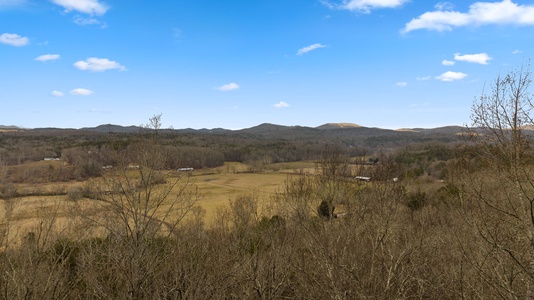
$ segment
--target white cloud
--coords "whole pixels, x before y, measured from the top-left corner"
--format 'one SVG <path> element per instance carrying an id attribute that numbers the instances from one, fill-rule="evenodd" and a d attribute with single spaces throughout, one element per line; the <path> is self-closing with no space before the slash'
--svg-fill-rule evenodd
<path id="1" fill-rule="evenodd" d="M 81 70 L 86 70 L 96 72 L 100 72 L 113 69 L 117 69 L 125 72 L 126 68 L 117 62 L 104 58 L 99 58 L 93 57 L 83 61 L 78 61 L 73 65 L 77 68 Z"/>
<path id="2" fill-rule="evenodd" d="M 64 8 L 66 12 L 75 11 L 86 14 L 91 15 L 104 15 L 109 9 L 109 7 L 98 0 L 50 0 L 54 3 Z"/>
<path id="3" fill-rule="evenodd" d="M 442 81 L 444 81 L 449 82 L 457 80 L 460 80 L 468 76 L 467 74 L 460 72 L 456 72 L 448 71 L 435 78 Z"/>
<path id="4" fill-rule="evenodd" d="M 484 64 L 484 65 L 488 64 L 488 61 L 493 59 L 486 53 L 473 54 L 459 55 L 461 54 L 457 53 L 455 54 L 454 55 L 454 59 L 458 61 L 462 61 L 472 63 Z"/>
<path id="5" fill-rule="evenodd" d="M 81 26 L 95 25 L 99 25 L 102 23 L 98 20 L 93 18 L 85 18 L 80 16 L 76 16 L 73 20 L 74 23 Z"/>
<path id="6" fill-rule="evenodd" d="M 523 51 L 517 49 L 513 51 L 512 50 L 512 54 L 519 54 L 523 52 Z"/>
<path id="7" fill-rule="evenodd" d="M 273 105 L 273 107 L 278 109 L 282 108 L 286 108 L 290 106 L 289 104 L 283 101 L 282 101 L 278 103 Z"/>
<path id="8" fill-rule="evenodd" d="M 64 93 L 63 92 L 54 90 L 55 91 L 53 91 L 49 94 L 54 97 L 63 97 L 64 95 Z"/>
<path id="9" fill-rule="evenodd" d="M 443 59 L 442 64 L 446 66 L 451 66 L 455 64 L 455 63 L 454 61 L 444 60 Z"/>
<path id="10" fill-rule="evenodd" d="M 47 54 L 39 56 L 34 60 L 44 62 L 49 61 L 56 60 L 60 58 L 60 55 L 58 54 Z"/>
<path id="11" fill-rule="evenodd" d="M 306 47 L 304 47 L 298 50 L 297 55 L 302 55 L 309 52 L 314 50 L 316 49 L 323 48 L 327 47 L 327 46 L 317 43 Z"/>
<path id="12" fill-rule="evenodd" d="M 17 34 L 4 33 L 0 35 L 0 43 L 1 43 L 13 46 L 24 46 L 29 44 L 29 40 L 27 37 L 23 37 Z"/>
<path id="13" fill-rule="evenodd" d="M 406 82 L 397 82 L 396 85 L 398 87 L 405 87 L 409 84 Z"/>
<path id="14" fill-rule="evenodd" d="M 326 0 L 322 2 L 330 8 L 342 9 L 346 10 L 355 11 L 368 14 L 374 9 L 393 8 L 401 6 L 410 0 L 344 0 L 339 4 L 333 4 Z"/>
<path id="15" fill-rule="evenodd" d="M 93 91 L 87 89 L 81 88 L 76 88 L 69 92 L 74 95 L 84 96 L 88 96 L 94 93 Z"/>
<path id="16" fill-rule="evenodd" d="M 479 26 L 493 24 L 533 25 L 534 25 L 534 5 L 519 5 L 510 0 L 503 0 L 500 2 L 477 2 L 471 5 L 468 12 L 464 13 L 456 11 L 446 11 L 438 10 L 424 13 L 418 17 L 413 19 L 405 25 L 403 32 L 406 33 L 414 30 L 423 29 L 441 31 L 449 31 L 456 27 L 472 25 Z"/>
<path id="17" fill-rule="evenodd" d="M 416 80 L 420 81 L 424 81 L 432 79 L 431 78 L 431 76 L 427 76 L 423 77 L 417 77 Z"/>
<path id="18" fill-rule="evenodd" d="M 230 91 L 239 89 L 241 87 L 238 84 L 234 83 L 229 83 L 216 88 L 217 89 L 221 91 Z"/>

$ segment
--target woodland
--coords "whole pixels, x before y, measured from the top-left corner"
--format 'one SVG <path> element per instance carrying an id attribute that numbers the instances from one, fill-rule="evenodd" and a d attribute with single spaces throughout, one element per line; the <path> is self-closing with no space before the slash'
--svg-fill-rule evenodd
<path id="1" fill-rule="evenodd" d="M 491 89 L 473 102 L 470 126 L 395 131 L 373 128 L 329 125 L 315 128 L 266 124 L 238 131 L 222 130 L 162 129 L 162 115 L 152 116 L 146 125 L 128 128 L 110 125 L 81 129 L 3 129 L 0 134 L 0 299 L 533 299 L 534 293 L 534 154 L 532 144 L 531 72 L 525 67 L 496 78 Z M 201 188 L 208 175 L 246 177 L 275 174 L 284 178 L 269 195 L 248 188 L 232 194 L 218 209 L 208 214 L 204 205 L 212 197 Z M 39 204 L 46 199 L 56 199 L 46 209 Z"/>

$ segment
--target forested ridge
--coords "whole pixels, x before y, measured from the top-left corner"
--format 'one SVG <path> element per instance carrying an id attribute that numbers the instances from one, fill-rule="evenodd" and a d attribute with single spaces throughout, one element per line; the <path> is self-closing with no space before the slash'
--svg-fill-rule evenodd
<path id="1" fill-rule="evenodd" d="M 173 147 L 197 147 L 213 149 L 222 153 L 227 161 L 247 161 L 249 155 L 269 155 L 274 162 L 316 159 L 321 152 L 324 145 L 330 143 L 356 148 L 361 152 L 385 152 L 419 143 L 437 142 L 442 143 L 456 143 L 462 140 L 462 132 L 466 130 L 461 127 L 447 127 L 432 129 L 419 129 L 408 131 L 399 131 L 365 127 L 321 129 L 297 126 L 284 126 L 269 124 L 263 124 L 252 128 L 234 131 L 219 129 L 210 130 L 206 129 L 197 130 L 189 129 L 160 129 L 161 143 Z M 0 160 L 7 165 L 41 160 L 48 157 L 61 157 L 61 152 L 66 149 L 80 147 L 84 148 L 125 147 L 134 142 L 141 135 L 152 130 L 136 126 L 126 127 L 111 125 L 102 125 L 94 128 L 68 129 L 46 128 L 0 132 Z"/>

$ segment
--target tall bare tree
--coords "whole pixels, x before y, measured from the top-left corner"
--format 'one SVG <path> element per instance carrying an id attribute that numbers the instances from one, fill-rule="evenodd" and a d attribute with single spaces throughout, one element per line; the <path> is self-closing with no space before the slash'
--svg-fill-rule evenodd
<path id="1" fill-rule="evenodd" d="M 87 278 L 105 294 L 93 296 L 98 297 L 105 295 L 106 288 L 115 287 L 126 291 L 130 299 L 151 298 L 156 287 L 150 283 L 166 259 L 162 251 L 164 242 L 169 240 L 176 232 L 177 227 L 196 204 L 198 195 L 196 187 L 189 181 L 189 177 L 185 175 L 168 176 L 163 174 L 164 151 L 159 142 L 157 131 L 161 125 L 161 114 L 151 118 L 147 133 L 125 153 L 118 153 L 116 160 L 119 164 L 104 174 L 102 180 L 97 180 L 93 190 L 101 205 L 100 214 L 89 216 L 97 227 L 104 231 L 113 250 L 105 254 L 107 261 L 115 272 L 103 282 L 94 281 L 94 278 Z"/>
<path id="2" fill-rule="evenodd" d="M 534 183 L 532 142 L 533 106 L 530 86 L 533 78 L 528 64 L 503 76 L 498 76 L 493 83 L 489 94 L 483 93 L 472 105 L 472 122 L 471 135 L 474 139 L 476 152 L 473 160 L 477 162 L 477 168 L 473 168 L 466 186 L 471 189 L 473 214 L 466 220 L 474 226 L 476 235 L 488 246 L 476 255 L 470 256 L 471 261 L 482 277 L 495 288 L 498 294 L 505 297 L 534 297 Z"/>

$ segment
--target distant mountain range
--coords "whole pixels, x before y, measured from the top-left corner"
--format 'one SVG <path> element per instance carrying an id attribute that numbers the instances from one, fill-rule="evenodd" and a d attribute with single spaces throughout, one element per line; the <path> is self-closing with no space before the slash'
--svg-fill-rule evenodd
<path id="1" fill-rule="evenodd" d="M 397 130 L 366 127 L 349 123 L 330 123 L 315 127 L 297 126 L 287 126 L 264 123 L 253 127 L 237 130 L 230 130 L 221 128 L 207 129 L 161 129 L 161 134 L 168 134 L 191 135 L 192 140 L 195 136 L 209 135 L 219 141 L 228 140 L 235 144 L 246 143 L 253 140 L 268 144 L 276 141 L 285 142 L 283 141 L 299 142 L 303 144 L 330 143 L 341 143 L 351 146 L 363 146 L 371 148 L 392 148 L 408 145 L 415 142 L 430 142 L 457 143 L 463 139 L 465 128 L 458 126 L 449 126 L 429 129 L 417 128 L 401 129 Z M 36 135 L 43 136 L 95 136 L 111 134 L 135 134 L 147 132 L 145 128 L 138 126 L 124 126 L 109 124 L 93 127 L 88 127 L 79 129 L 47 128 L 21 129 L 15 126 L 0 126 L 0 134 L 12 134 L 28 136 Z"/>
<path id="2" fill-rule="evenodd" d="M 286 132 L 317 133 L 320 131 L 358 131 L 361 133 L 367 133 L 372 135 L 397 132 L 414 133 L 422 133 L 431 134 L 435 133 L 446 134 L 453 134 L 462 132 L 466 128 L 458 126 L 450 126 L 426 129 L 424 128 L 404 128 L 395 130 L 389 129 L 384 129 L 373 127 L 365 127 L 357 124 L 349 123 L 328 123 L 315 127 L 278 125 L 269 123 L 264 123 L 253 127 L 236 130 L 232 130 L 220 128 L 208 129 L 194 129 L 190 128 L 180 129 L 161 129 L 162 131 L 167 132 L 196 133 L 229 133 L 268 134 L 278 134 Z M 142 132 L 145 128 L 138 126 L 125 126 L 110 124 L 106 124 L 93 127 L 86 127 L 78 129 L 66 128 L 36 128 L 30 129 L 11 126 L 0 125 L 0 130 L 9 131 L 84 131 L 106 133 L 135 133 Z"/>

